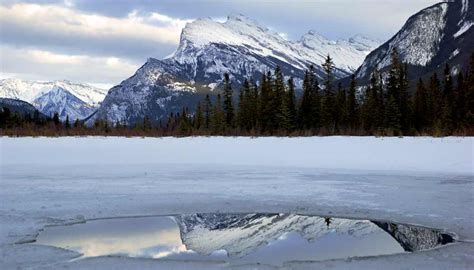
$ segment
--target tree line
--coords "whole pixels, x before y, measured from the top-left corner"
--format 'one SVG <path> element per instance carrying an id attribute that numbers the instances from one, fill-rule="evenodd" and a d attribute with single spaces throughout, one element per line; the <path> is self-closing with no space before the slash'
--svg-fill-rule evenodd
<path id="1" fill-rule="evenodd" d="M 329 55 L 322 67 L 325 74 L 320 82 L 317 78 L 313 66 L 306 70 L 302 85 L 302 97 L 296 98 L 294 78 L 285 80 L 280 68 L 276 67 L 273 73 L 269 72 L 263 75 L 258 86 L 253 80 L 245 80 L 242 85 L 235 105 L 229 73 L 224 75 L 222 93 L 218 94 L 213 102 L 208 94 L 197 106 L 195 113 L 190 113 L 189 108 L 183 108 L 181 112 L 170 116 L 162 129 L 181 135 L 207 134 L 212 135 L 250 135 L 254 136 L 267 135 L 387 135 L 391 136 L 414 135 L 431 135 L 435 136 L 454 135 L 472 135 L 474 123 L 474 53 L 470 59 L 470 69 L 466 72 L 460 72 L 453 78 L 451 67 L 447 64 L 440 79 L 435 71 L 427 82 L 419 78 L 414 94 L 410 89 L 407 64 L 401 62 L 397 50 L 391 52 L 391 64 L 386 74 L 376 71 L 372 74 L 368 85 L 361 95 L 353 74 L 349 85 L 346 89 L 339 83 L 335 86 L 334 63 Z"/>
<path id="2" fill-rule="evenodd" d="M 229 74 L 224 74 L 222 90 L 215 96 L 206 95 L 192 113 L 186 106 L 179 113 L 172 113 L 163 121 L 154 125 L 146 115 L 142 121 L 131 126 L 110 123 L 106 120 L 98 119 L 92 127 L 86 127 L 80 120 L 70 124 L 68 116 L 65 122 L 61 122 L 57 113 L 46 119 L 39 118 L 36 111 L 34 116 L 12 113 L 5 107 L 0 113 L 0 135 L 44 135 L 49 136 L 80 135 L 133 136 L 181 136 L 204 135 L 257 136 L 364 135 L 389 136 L 409 136 L 428 135 L 435 136 L 458 135 L 474 135 L 474 53 L 470 56 L 468 72 L 459 71 L 454 78 L 452 70 L 447 64 L 441 76 L 435 72 L 428 80 L 420 78 L 417 82 L 415 91 L 411 90 L 408 75 L 408 65 L 401 62 L 397 50 L 392 50 L 391 55 L 391 63 L 387 72 L 373 71 L 367 86 L 359 87 L 353 74 L 348 87 L 344 87 L 334 79 L 335 66 L 329 55 L 323 65 L 324 76 L 318 81 L 314 68 L 310 67 L 305 71 L 302 83 L 302 94 L 296 96 L 294 79 L 283 75 L 281 69 L 277 66 L 274 71 L 263 74 L 258 84 L 250 79 L 243 82 L 236 98 L 234 92 Z"/>

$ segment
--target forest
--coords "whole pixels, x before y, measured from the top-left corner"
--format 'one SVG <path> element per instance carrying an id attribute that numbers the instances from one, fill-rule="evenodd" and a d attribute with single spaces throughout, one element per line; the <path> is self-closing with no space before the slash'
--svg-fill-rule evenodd
<path id="1" fill-rule="evenodd" d="M 146 116 L 142 122 L 129 126 L 98 119 L 92 127 L 85 126 L 83 122 L 77 120 L 72 124 L 67 117 L 65 122 L 59 121 L 58 113 L 47 119 L 13 113 L 5 107 L 0 113 L 0 131 L 1 135 L 32 136 L 104 135 L 109 136 L 185 136 L 208 135 L 237 136 L 308 136 L 347 135 L 370 136 L 447 136 L 451 135 L 470 136 L 474 135 L 474 53 L 469 57 L 469 70 L 458 72 L 455 77 L 450 66 L 446 65 L 442 74 L 433 73 L 429 80 L 417 79 L 415 90 L 410 88 L 408 65 L 400 61 L 397 49 L 391 52 L 391 64 L 387 72 L 375 71 L 366 87 L 358 87 L 354 74 L 347 89 L 336 81 L 333 74 L 335 66 L 329 54 L 323 66 L 324 76 L 319 82 L 312 66 L 305 71 L 301 94 L 296 96 L 294 78 L 286 79 L 280 68 L 276 67 L 274 71 L 264 74 L 258 84 L 252 80 L 245 80 L 238 91 L 238 98 L 234 97 L 234 92 L 229 74 L 225 74 L 221 91 L 214 98 L 208 94 L 197 106 L 195 111 L 185 107 L 178 113 L 172 114 L 155 125 Z"/>

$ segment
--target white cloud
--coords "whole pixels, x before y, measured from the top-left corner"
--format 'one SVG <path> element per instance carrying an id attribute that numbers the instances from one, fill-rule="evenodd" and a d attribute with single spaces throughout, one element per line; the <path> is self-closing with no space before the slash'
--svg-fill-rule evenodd
<path id="1" fill-rule="evenodd" d="M 69 35 L 73 38 L 76 35 L 101 36 L 105 38 L 108 36 L 113 36 L 128 37 L 132 39 L 141 39 L 153 41 L 157 43 L 164 43 L 177 44 L 179 41 L 179 35 L 182 27 L 186 21 L 171 18 L 157 13 L 153 13 L 147 17 L 140 17 L 135 12 L 124 18 L 118 18 L 108 17 L 101 15 L 84 13 L 67 7 L 52 5 L 43 5 L 19 3 L 8 6 L 0 6 L 0 22 L 12 24 L 26 25 L 46 31 L 61 32 Z M 163 24 L 159 26 L 153 25 L 146 23 L 150 20 L 157 20 Z"/>
<path id="2" fill-rule="evenodd" d="M 158 13 L 139 13 L 135 11 L 130 12 L 126 17 L 119 18 L 85 12 L 74 9 L 74 1 L 66 0 L 61 4 L 55 5 L 45 5 L 21 3 L 16 3 L 9 5 L 0 5 L 0 25 L 2 25 L 2 37 L 0 45 L 1 69 L 2 76 L 8 74 L 27 79 L 40 79 L 44 80 L 59 79 L 68 79 L 99 84 L 115 84 L 128 77 L 149 57 L 159 57 L 170 53 L 178 44 L 181 31 L 188 21 L 174 18 Z"/>
<path id="3" fill-rule="evenodd" d="M 53 52 L 34 49 L 19 49 L 7 46 L 1 46 L 0 49 L 2 56 L 0 60 L 1 73 L 0 78 L 17 78 L 35 80 L 55 80 L 64 79 L 88 83 L 106 88 L 118 84 L 124 79 L 134 74 L 141 63 L 137 63 L 131 62 L 125 59 L 114 57 L 92 57 L 85 55 L 74 55 L 58 54 Z"/>

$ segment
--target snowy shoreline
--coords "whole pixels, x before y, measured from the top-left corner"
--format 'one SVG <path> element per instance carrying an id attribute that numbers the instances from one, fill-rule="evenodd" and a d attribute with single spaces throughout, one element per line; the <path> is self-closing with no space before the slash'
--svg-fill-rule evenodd
<path id="1" fill-rule="evenodd" d="M 325 269 L 330 265 L 335 269 L 394 269 L 405 268 L 428 269 L 470 269 L 474 263 L 474 214 L 471 207 L 474 203 L 473 152 L 473 138 L 421 138 L 319 137 L 297 138 L 225 138 L 221 137 L 169 138 L 17 138 L 0 137 L 0 269 L 55 269 L 65 267 L 72 269 L 226 269 L 227 265 L 188 262 L 179 264 L 167 261 L 118 257 L 103 257 L 75 260 L 77 253 L 56 248 L 29 244 L 17 245 L 18 241 L 32 239 L 44 226 L 66 224 L 87 220 L 120 217 L 222 212 L 220 213 L 279 212 L 392 221 L 441 229 L 456 234 L 460 242 L 437 249 L 415 253 L 325 262 L 289 263 L 283 269 Z M 269 269 L 268 265 L 259 265 L 251 268 Z"/>
<path id="2" fill-rule="evenodd" d="M 0 137 L 0 144 L 4 153 L 12 153 L 3 161 L 3 165 L 28 164 L 39 164 L 43 165 L 54 164 L 148 164 L 208 164 L 254 166 L 315 168 L 324 170 L 353 171 L 385 171 L 413 174 L 436 173 L 474 175 L 474 137 L 445 137 L 441 138 L 431 137 L 375 137 L 329 136 L 325 137 L 186 137 L 179 138 L 173 137 L 155 138 L 102 137 Z M 43 160 L 43 153 L 48 153 L 48 160 Z M 69 149 L 68 156 L 62 152 Z"/>

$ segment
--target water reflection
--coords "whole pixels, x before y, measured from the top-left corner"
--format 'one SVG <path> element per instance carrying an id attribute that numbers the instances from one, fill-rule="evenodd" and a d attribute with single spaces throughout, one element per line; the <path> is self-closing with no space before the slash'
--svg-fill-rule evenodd
<path id="1" fill-rule="evenodd" d="M 404 252 L 403 246 L 389 233 L 380 225 L 367 220 L 355 220 L 285 214 L 195 214 L 170 217 L 152 217 L 130 218 L 97 220 L 75 225 L 48 227 L 38 235 L 36 244 L 56 246 L 76 251 L 87 257 L 110 255 L 153 258 L 165 260 L 175 260 L 226 261 L 233 264 L 250 263 L 261 263 L 279 265 L 287 261 L 322 260 L 362 256 L 371 256 Z M 420 236 L 419 230 L 416 235 Z"/>

